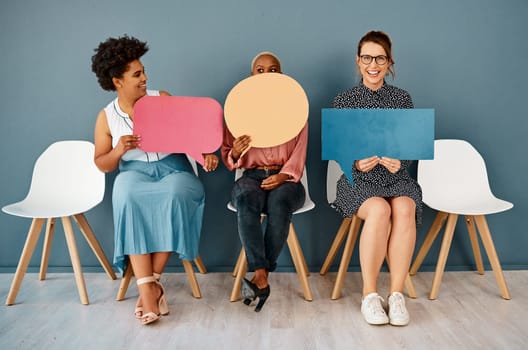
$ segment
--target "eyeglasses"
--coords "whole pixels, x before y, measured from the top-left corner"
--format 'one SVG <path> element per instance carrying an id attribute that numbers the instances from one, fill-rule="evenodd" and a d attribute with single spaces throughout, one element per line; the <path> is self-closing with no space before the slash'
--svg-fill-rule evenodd
<path id="1" fill-rule="evenodd" d="M 373 56 L 369 55 L 362 55 L 361 54 L 360 59 L 362 63 L 367 65 L 371 63 L 374 59 L 378 65 L 383 65 L 387 63 L 388 61 L 388 57 L 384 55 Z"/>

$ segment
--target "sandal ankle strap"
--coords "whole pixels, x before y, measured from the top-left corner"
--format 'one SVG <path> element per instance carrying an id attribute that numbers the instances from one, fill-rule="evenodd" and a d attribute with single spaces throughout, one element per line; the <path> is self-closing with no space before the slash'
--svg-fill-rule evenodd
<path id="1" fill-rule="evenodd" d="M 156 283 L 158 282 L 156 278 L 153 276 L 148 276 L 144 277 L 139 279 L 138 278 L 136 282 L 138 286 L 142 284 L 149 283 Z"/>
<path id="2" fill-rule="evenodd" d="M 161 273 L 157 273 L 153 272 L 153 277 L 158 281 L 159 281 L 161 277 Z"/>

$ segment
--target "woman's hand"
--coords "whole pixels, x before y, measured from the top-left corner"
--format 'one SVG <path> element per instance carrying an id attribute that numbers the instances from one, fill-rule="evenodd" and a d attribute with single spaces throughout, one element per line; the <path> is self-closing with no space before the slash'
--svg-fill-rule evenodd
<path id="1" fill-rule="evenodd" d="M 119 151 L 121 155 L 125 153 L 130 150 L 140 147 L 141 136 L 137 135 L 124 135 L 122 136 L 121 136 L 118 143 L 115 148 Z"/>
<path id="2" fill-rule="evenodd" d="M 368 158 L 360 160 L 356 160 L 354 164 L 355 164 L 355 168 L 359 171 L 363 172 L 367 172 L 371 170 L 377 165 L 380 163 L 380 159 L 376 156 L 373 156 Z"/>
<path id="3" fill-rule="evenodd" d="M 397 172 L 401 169 L 401 161 L 397 159 L 388 158 L 383 156 L 380 160 L 380 164 L 384 166 L 387 170 L 393 174 Z"/>
<path id="4" fill-rule="evenodd" d="M 207 172 L 216 170 L 216 169 L 218 165 L 218 158 L 216 155 L 212 154 L 203 154 L 205 162 L 204 163 L 203 169 Z"/>
<path id="5" fill-rule="evenodd" d="M 241 156 L 250 146 L 251 138 L 247 135 L 243 135 L 233 140 L 232 156 L 235 161 L 239 161 L 238 160 Z"/>
<path id="6" fill-rule="evenodd" d="M 271 190 L 279 186 L 286 181 L 289 177 L 289 175 L 283 173 L 279 173 L 270 176 L 263 180 L 261 184 L 261 188 L 265 190 Z"/>

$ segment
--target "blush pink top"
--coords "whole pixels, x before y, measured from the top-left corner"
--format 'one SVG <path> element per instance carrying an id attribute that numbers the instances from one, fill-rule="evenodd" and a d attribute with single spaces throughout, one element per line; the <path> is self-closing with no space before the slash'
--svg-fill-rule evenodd
<path id="1" fill-rule="evenodd" d="M 226 167 L 231 171 L 237 168 L 243 168 L 248 169 L 260 167 L 282 165 L 280 172 L 291 176 L 293 178 L 289 181 L 297 182 L 300 180 L 305 166 L 308 136 L 308 123 L 306 123 L 300 133 L 293 139 L 283 144 L 272 147 L 261 148 L 251 147 L 236 163 L 232 156 L 232 149 L 234 138 L 227 128 L 224 128 L 224 135 L 221 150 L 222 159 Z"/>

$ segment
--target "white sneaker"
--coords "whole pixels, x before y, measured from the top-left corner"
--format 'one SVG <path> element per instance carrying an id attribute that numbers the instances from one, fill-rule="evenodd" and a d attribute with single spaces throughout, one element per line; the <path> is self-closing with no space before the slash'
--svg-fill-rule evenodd
<path id="1" fill-rule="evenodd" d="M 405 299 L 402 293 L 398 292 L 393 292 L 388 298 L 390 324 L 397 326 L 404 326 L 408 324 L 410 320 L 410 317 L 405 305 Z"/>
<path id="2" fill-rule="evenodd" d="M 374 325 L 381 325 L 389 323 L 389 319 L 385 311 L 382 306 L 383 298 L 374 292 L 369 294 L 362 299 L 361 311 L 367 323 Z"/>

